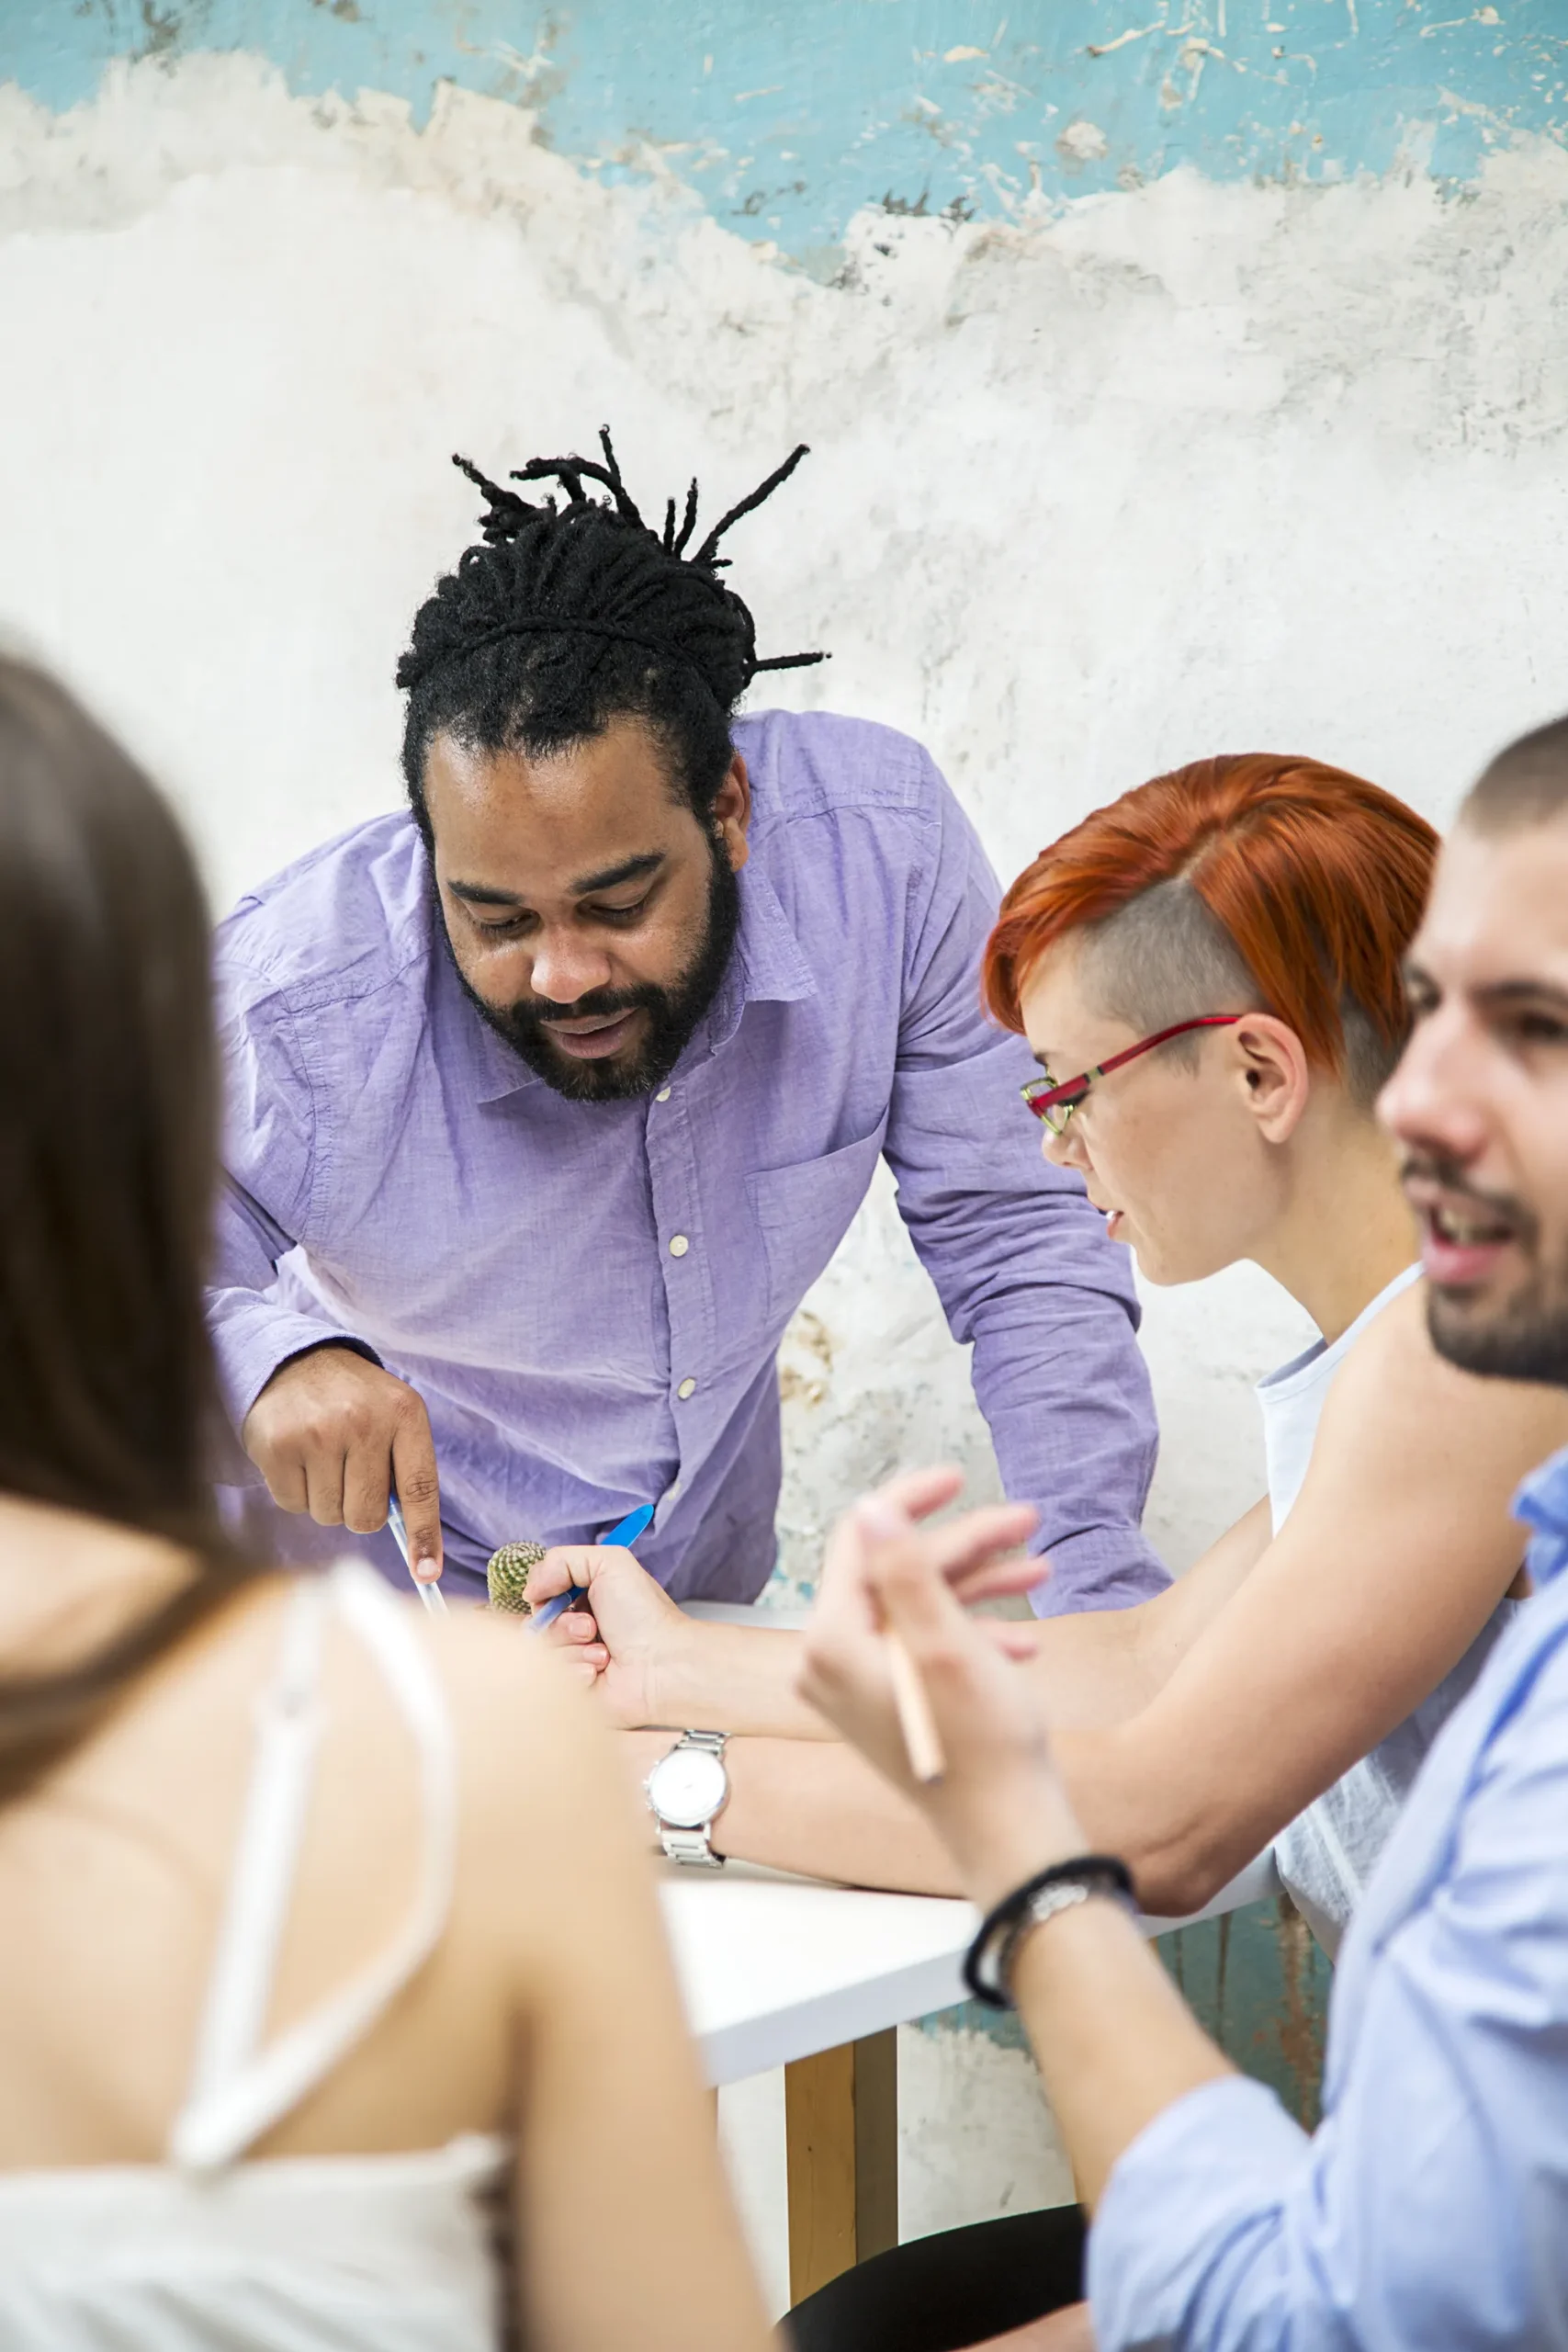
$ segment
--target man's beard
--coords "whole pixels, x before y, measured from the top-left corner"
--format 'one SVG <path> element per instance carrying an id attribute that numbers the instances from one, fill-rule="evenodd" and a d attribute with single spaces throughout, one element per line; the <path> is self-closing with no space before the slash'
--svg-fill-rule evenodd
<path id="1" fill-rule="evenodd" d="M 1529 1261 L 1529 1271 L 1508 1296 L 1495 1305 L 1427 1283 L 1427 1316 L 1429 1336 L 1438 1353 L 1460 1368 L 1479 1374 L 1568 1387 L 1568 1252 L 1560 1252 L 1555 1263 L 1544 1253 L 1540 1218 L 1517 1197 L 1483 1193 L 1467 1182 L 1456 1165 L 1431 1152 L 1408 1155 L 1404 1172 L 1427 1176 L 1451 1193 L 1473 1201 L 1478 1208 L 1508 1224 L 1513 1240 Z"/>
<path id="2" fill-rule="evenodd" d="M 714 842 L 703 939 L 686 968 L 669 988 L 649 983 L 634 989 L 593 990 L 568 1006 L 535 997 L 501 1009 L 487 1002 L 473 989 L 452 959 L 466 995 L 487 1023 L 558 1094 L 580 1102 L 634 1099 L 653 1092 L 665 1081 L 714 1000 L 728 970 L 740 922 L 739 885 L 722 842 Z M 629 1057 L 618 1054 L 598 1061 L 574 1058 L 560 1050 L 543 1027 L 544 1020 L 604 1019 L 641 1010 L 647 1013 L 644 1037 Z"/>

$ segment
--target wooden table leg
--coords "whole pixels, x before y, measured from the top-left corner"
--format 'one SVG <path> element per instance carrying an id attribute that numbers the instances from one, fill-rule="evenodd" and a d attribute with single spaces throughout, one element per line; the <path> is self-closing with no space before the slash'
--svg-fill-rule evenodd
<path id="1" fill-rule="evenodd" d="M 797 2302 L 854 2263 L 897 2243 L 897 2125 L 896 2029 L 795 2062 L 785 2068 L 785 2098 L 791 2302 Z"/>

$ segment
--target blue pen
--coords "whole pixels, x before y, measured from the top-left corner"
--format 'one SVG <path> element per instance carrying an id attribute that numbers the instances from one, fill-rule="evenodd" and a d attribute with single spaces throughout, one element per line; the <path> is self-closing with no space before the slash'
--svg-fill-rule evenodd
<path id="1" fill-rule="evenodd" d="M 654 1514 L 654 1506 L 641 1506 L 632 1511 L 599 1541 L 604 1545 L 629 1547 L 649 1524 Z M 583 1596 L 586 1588 L 570 1587 L 562 1593 L 553 1598 L 533 1611 L 529 1620 L 530 1630 L 540 1633 Z"/>

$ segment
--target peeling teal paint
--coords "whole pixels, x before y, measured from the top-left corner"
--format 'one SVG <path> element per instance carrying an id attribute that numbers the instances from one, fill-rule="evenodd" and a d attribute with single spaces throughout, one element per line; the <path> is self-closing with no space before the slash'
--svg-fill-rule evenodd
<path id="1" fill-rule="evenodd" d="M 1158 1939 L 1161 1957 L 1201 2023 L 1240 2070 L 1269 2086 L 1305 2129 L 1315 2129 L 1319 2118 L 1331 1967 L 1294 1905 L 1282 1895 L 1191 1928 L 1177 1929 Z"/>
<path id="2" fill-rule="evenodd" d="M 1331 1969 L 1294 1907 L 1280 1897 L 1251 1905 L 1221 1918 L 1170 1932 L 1157 1939 L 1161 1958 L 1204 2028 L 1241 2071 L 1266 2084 L 1305 2128 L 1314 2129 L 1318 2120 Z M 1027 2050 L 1027 2038 L 1018 2015 L 965 2003 L 919 2020 L 924 2032 L 976 2031 L 1003 2047 Z"/>
<path id="3" fill-rule="evenodd" d="M 0 72 L 56 111 L 90 97 L 112 61 L 243 49 L 265 54 L 299 94 L 374 89 L 402 97 L 423 123 L 441 80 L 536 109 L 542 137 L 587 169 L 612 176 L 636 171 L 652 148 L 730 228 L 803 254 L 836 245 L 851 215 L 870 201 L 905 213 L 1004 214 L 1037 187 L 1056 198 L 1136 184 L 1186 162 L 1214 177 L 1320 180 L 1414 165 L 1452 184 L 1472 177 L 1488 151 L 1525 131 L 1568 137 L 1568 17 L 1562 0 L 575 0 L 545 11 L 513 0 L 6 0 L 0 33 Z"/>

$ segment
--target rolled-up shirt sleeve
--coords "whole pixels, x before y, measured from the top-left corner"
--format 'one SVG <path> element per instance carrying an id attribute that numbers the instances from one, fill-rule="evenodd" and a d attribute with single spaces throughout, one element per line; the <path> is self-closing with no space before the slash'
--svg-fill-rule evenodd
<path id="1" fill-rule="evenodd" d="M 1330 2047 L 1330 2115 L 1310 2142 L 1259 2085 L 1234 2078 L 1202 2086 L 1168 2109 L 1131 2145 L 1115 2167 L 1091 2232 L 1088 2279 L 1100 2352 L 1379 2352 L 1395 2345 L 1481 2352 L 1483 2347 L 1568 2346 L 1568 1647 L 1548 1669 L 1558 1691 L 1541 1690 L 1483 1755 L 1433 1886 L 1386 1936 L 1340 1962 L 1355 2022 L 1341 2070 Z"/>
<path id="2" fill-rule="evenodd" d="M 373 1350 L 327 1320 L 297 1312 L 272 1295 L 279 1261 L 306 1235 L 316 1165 L 315 1111 L 308 1072 L 288 1012 L 279 996 L 261 989 L 220 959 L 218 973 L 220 1046 L 225 1072 L 224 1171 L 220 1189 L 207 1311 L 225 1400 L 236 1430 L 274 1373 L 290 1358 L 323 1344 L 348 1345 L 375 1360 Z"/>
<path id="3" fill-rule="evenodd" d="M 1147 1371 L 1135 1340 L 1137 1311 L 1127 1252 L 1111 1243 L 1076 1174 L 1046 1165 L 1018 1088 L 1035 1069 L 1023 1042 L 988 1021 L 979 1000 L 980 956 L 998 907 L 998 887 L 976 834 L 933 767 L 929 768 L 933 854 L 915 876 L 898 1054 L 885 1151 L 897 1182 L 900 1211 L 957 1340 L 973 1347 L 973 1382 L 1010 1498 L 1032 1503 L 1042 1515 L 1034 1549 L 1049 1555 L 1052 1573 L 1032 1598 L 1040 1614 L 1130 1605 L 1164 1588 L 1168 1577 L 1138 1527 L 1156 1459 L 1156 1430 Z"/>
<path id="4" fill-rule="evenodd" d="M 1130 2352 L 1130 2347 L 1201 2347 L 1207 2352 L 1342 2340 L 1270 2331 L 1289 2312 L 1287 2204 L 1305 2181 L 1312 2144 L 1269 2091 L 1253 2080 L 1233 2075 L 1205 2085 L 1166 2109 L 1136 2140 L 1116 2165 L 1091 2231 L 1087 2278 L 1099 2352 Z"/>

